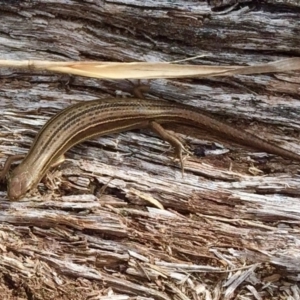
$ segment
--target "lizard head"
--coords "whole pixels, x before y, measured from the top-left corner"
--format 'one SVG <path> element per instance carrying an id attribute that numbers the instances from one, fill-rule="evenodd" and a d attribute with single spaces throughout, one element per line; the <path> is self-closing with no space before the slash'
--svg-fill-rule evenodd
<path id="1" fill-rule="evenodd" d="M 18 200 L 19 199 L 27 193 L 35 184 L 30 173 L 28 171 L 24 171 L 18 170 L 17 166 L 9 176 L 8 179 L 8 198 L 12 201 Z"/>

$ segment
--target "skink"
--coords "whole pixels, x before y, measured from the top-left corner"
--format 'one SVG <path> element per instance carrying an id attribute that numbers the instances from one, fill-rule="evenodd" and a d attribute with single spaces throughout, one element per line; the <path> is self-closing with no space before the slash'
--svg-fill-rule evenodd
<path id="1" fill-rule="evenodd" d="M 145 127 L 150 127 L 175 147 L 177 154 L 180 158 L 184 148 L 180 141 L 165 131 L 159 124 L 174 122 L 202 128 L 224 136 L 229 139 L 244 145 L 300 162 L 300 155 L 279 147 L 247 132 L 239 130 L 215 119 L 202 111 L 191 106 L 160 100 L 150 100 L 134 98 L 126 99 L 113 99 L 98 100 L 83 102 L 67 107 L 49 120 L 42 128 L 35 138 L 30 150 L 22 162 L 8 176 L 8 199 L 13 200 L 19 199 L 38 184 L 50 167 L 58 163 L 63 154 L 74 145 L 93 137 Z"/>

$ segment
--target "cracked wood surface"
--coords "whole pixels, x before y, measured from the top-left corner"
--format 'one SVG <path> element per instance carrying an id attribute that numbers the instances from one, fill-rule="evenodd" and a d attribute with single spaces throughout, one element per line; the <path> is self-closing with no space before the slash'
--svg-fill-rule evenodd
<path id="1" fill-rule="evenodd" d="M 190 147 L 193 154 L 186 158 L 184 177 L 177 162 L 172 160 L 172 149 L 148 129 L 108 136 L 83 143 L 67 153 L 67 160 L 58 168 L 51 171 L 33 194 L 18 202 L 8 202 L 4 184 L 0 192 L 1 248 L 0 256 L 1 288 L 5 299 L 26 298 L 51 299 L 100 299 L 105 296 L 117 299 L 138 296 L 144 299 L 238 299 L 239 295 L 245 299 L 298 299 L 300 275 L 300 213 L 298 164 L 229 142 L 224 138 L 210 135 L 203 130 L 176 125 L 166 127 L 177 133 Z M 78 60 L 146 61 L 173 61 L 197 55 L 205 55 L 193 61 L 197 64 L 253 64 L 299 55 L 299 8 L 290 1 L 267 1 L 259 7 L 248 1 L 236 1 L 222 10 L 214 10 L 204 1 L 98 1 L 94 3 L 69 1 L 40 1 L 24 1 L 1 7 L 0 40 L 1 59 Z M 277 143 L 300 154 L 299 135 L 299 72 L 280 74 L 201 79 L 151 80 L 148 97 L 163 98 L 199 107 L 215 114 L 226 122 Z M 65 76 L 43 72 L 0 69 L 0 164 L 4 163 L 6 155 L 26 153 L 35 134 L 50 116 L 72 103 L 128 93 L 133 85 L 127 81 L 114 81 Z"/>

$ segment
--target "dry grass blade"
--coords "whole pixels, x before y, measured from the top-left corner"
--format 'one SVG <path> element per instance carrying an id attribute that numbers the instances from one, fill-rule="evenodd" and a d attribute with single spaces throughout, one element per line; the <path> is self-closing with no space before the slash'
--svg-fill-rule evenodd
<path id="1" fill-rule="evenodd" d="M 44 70 L 96 78 L 117 79 L 143 79 L 166 78 L 200 77 L 223 76 L 229 76 L 241 74 L 255 74 L 268 73 L 285 72 L 300 69 L 300 58 L 296 57 L 277 61 L 269 63 L 250 66 L 229 66 L 187 65 L 183 65 L 171 63 L 160 62 L 156 63 L 142 62 L 120 63 L 116 62 L 101 62 L 97 61 L 67 62 L 35 61 L 24 60 L 26 61 L 6 60 L 0 60 L 0 67 L 9 67 Z"/>

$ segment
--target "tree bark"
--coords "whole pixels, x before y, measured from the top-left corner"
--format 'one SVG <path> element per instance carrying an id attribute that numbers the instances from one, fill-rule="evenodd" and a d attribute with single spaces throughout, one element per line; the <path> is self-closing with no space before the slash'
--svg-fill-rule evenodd
<path id="1" fill-rule="evenodd" d="M 5 183 L 0 191 L 1 207 L 0 289 L 4 299 L 101 299 L 104 295 L 116 299 L 139 296 L 144 299 L 299 299 L 300 263 L 300 213 L 298 164 L 232 143 L 224 137 L 211 136 L 202 130 L 173 125 L 166 128 L 175 131 L 190 146 L 192 153 L 185 161 L 185 172 L 183 177 L 178 162 L 172 160 L 172 152 L 167 144 L 147 129 L 107 136 L 83 143 L 67 153 L 67 161 L 49 173 L 33 194 L 18 202 L 8 202 Z M 175 61 L 197 56 L 191 63 L 218 65 L 248 65 L 299 56 L 300 34 L 300 12 L 298 1 L 210 1 L 210 5 L 205 1 L 29 1 L 10 1 L 10 5 L 0 5 L 0 59 L 68 61 L 72 60 L 127 61 Z M 260 136 L 300 154 L 299 136 L 300 122 L 299 87 L 299 72 L 278 74 L 194 79 L 167 79 L 151 80 L 148 97 L 169 99 L 202 108 L 234 126 Z M 0 157 L 2 165 L 8 155 L 27 153 L 35 135 L 47 119 L 62 108 L 76 102 L 127 94 L 132 90 L 132 83 L 126 80 L 116 81 L 70 76 L 33 70 L 24 71 L 0 68 L 0 105 L 1 113 Z"/>

